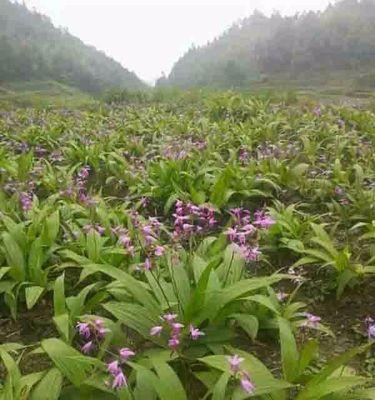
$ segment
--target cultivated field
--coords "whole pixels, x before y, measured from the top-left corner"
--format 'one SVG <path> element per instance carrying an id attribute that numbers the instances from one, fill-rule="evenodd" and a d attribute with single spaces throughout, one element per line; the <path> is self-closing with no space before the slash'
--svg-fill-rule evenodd
<path id="1" fill-rule="evenodd" d="M 104 399 L 161 400 L 207 399 L 316 400 L 374 399 L 375 353 L 371 346 L 375 337 L 375 115 L 370 111 L 285 98 L 219 93 L 199 97 L 186 95 L 167 101 L 150 102 L 143 98 L 133 105 L 92 105 L 90 110 L 20 109 L 0 113 L 0 400 Z"/>

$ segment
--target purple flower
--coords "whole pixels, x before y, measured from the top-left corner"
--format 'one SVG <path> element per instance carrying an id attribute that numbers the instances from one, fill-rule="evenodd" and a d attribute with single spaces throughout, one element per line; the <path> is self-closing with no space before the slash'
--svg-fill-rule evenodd
<path id="1" fill-rule="evenodd" d="M 82 353 L 87 354 L 89 354 L 95 347 L 94 343 L 91 341 L 88 342 L 81 347 L 81 349 Z"/>
<path id="2" fill-rule="evenodd" d="M 152 266 L 151 260 L 148 258 L 147 257 L 143 265 L 144 270 L 148 271 L 151 270 Z"/>
<path id="3" fill-rule="evenodd" d="M 22 210 L 25 212 L 30 211 L 32 208 L 33 201 L 32 200 L 32 195 L 26 192 L 22 192 L 21 194 L 20 192 L 20 199 Z"/>
<path id="4" fill-rule="evenodd" d="M 198 340 L 200 337 L 205 335 L 205 333 L 201 331 L 197 328 L 196 328 L 192 325 L 190 325 L 190 335 L 193 341 L 194 340 Z"/>
<path id="5" fill-rule="evenodd" d="M 77 329 L 79 333 L 83 338 L 88 339 L 89 339 L 91 334 L 89 324 L 87 323 L 78 322 L 76 326 Z"/>
<path id="6" fill-rule="evenodd" d="M 170 340 L 168 342 L 168 346 L 173 350 L 175 350 L 180 344 L 180 340 L 178 336 L 177 335 L 173 335 L 175 336 L 172 336 Z"/>
<path id="7" fill-rule="evenodd" d="M 255 387 L 253 383 L 251 382 L 249 374 L 247 372 L 243 372 L 243 375 L 240 380 L 241 386 L 246 393 L 251 394 L 254 392 Z"/>
<path id="8" fill-rule="evenodd" d="M 116 360 L 107 364 L 107 370 L 110 374 L 114 376 L 118 374 L 121 370 L 119 366 L 119 362 Z"/>
<path id="9" fill-rule="evenodd" d="M 316 117 L 320 117 L 322 114 L 322 112 L 320 106 L 316 106 L 313 111 L 313 113 Z"/>
<path id="10" fill-rule="evenodd" d="M 281 302 L 285 300 L 289 295 L 286 293 L 282 292 L 278 292 L 276 295 L 277 299 Z"/>
<path id="11" fill-rule="evenodd" d="M 112 388 L 115 389 L 119 389 L 125 386 L 127 386 L 127 383 L 126 378 L 122 371 L 120 370 L 114 377 L 113 383 L 112 384 Z"/>
<path id="12" fill-rule="evenodd" d="M 132 350 L 128 348 L 123 348 L 119 350 L 119 353 L 122 360 L 126 360 L 130 358 L 131 357 L 135 356 L 136 353 Z"/>
<path id="13" fill-rule="evenodd" d="M 178 316 L 177 314 L 168 313 L 164 315 L 163 314 L 163 319 L 166 321 L 170 324 L 174 322 Z"/>
<path id="14" fill-rule="evenodd" d="M 171 324 L 172 330 L 174 335 L 175 335 L 179 334 L 184 326 L 183 324 L 176 322 L 175 322 Z"/>
<path id="15" fill-rule="evenodd" d="M 151 328 L 150 333 L 151 336 L 160 336 L 161 332 L 162 332 L 163 328 L 162 326 L 155 326 Z"/>
<path id="16" fill-rule="evenodd" d="M 261 228 L 267 229 L 268 228 L 274 224 L 275 224 L 275 220 L 269 216 L 264 213 L 266 212 L 259 210 L 257 210 L 254 214 L 255 219 L 254 221 L 254 225 L 258 226 Z"/>
<path id="17" fill-rule="evenodd" d="M 304 315 L 307 319 L 307 320 L 304 325 L 307 326 L 311 326 L 316 327 L 321 320 L 322 319 L 318 316 L 314 315 L 310 313 L 305 312 Z"/>
<path id="18" fill-rule="evenodd" d="M 368 335 L 369 339 L 375 339 L 375 323 L 374 325 L 370 325 L 368 328 Z"/>
<path id="19" fill-rule="evenodd" d="M 165 252 L 165 248 L 162 246 L 156 246 L 154 254 L 158 257 L 159 257 L 163 256 Z"/>
<path id="20" fill-rule="evenodd" d="M 237 236 L 237 232 L 235 228 L 228 228 L 224 233 L 226 234 L 231 242 L 234 242 L 236 240 Z"/>
<path id="21" fill-rule="evenodd" d="M 232 373 L 236 373 L 238 372 L 240 368 L 240 364 L 244 361 L 244 358 L 237 356 L 239 355 L 233 355 L 235 356 L 228 357 L 228 360 L 230 367 Z"/>

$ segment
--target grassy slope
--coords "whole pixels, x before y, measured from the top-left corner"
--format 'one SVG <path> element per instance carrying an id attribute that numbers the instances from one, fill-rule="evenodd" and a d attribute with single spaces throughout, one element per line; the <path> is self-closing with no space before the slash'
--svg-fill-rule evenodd
<path id="1" fill-rule="evenodd" d="M 0 108 L 27 107 L 61 107 L 78 108 L 94 104 L 96 102 L 94 98 L 86 94 L 75 88 L 64 85 L 54 81 L 30 81 L 26 82 L 17 82 L 0 84 Z"/>

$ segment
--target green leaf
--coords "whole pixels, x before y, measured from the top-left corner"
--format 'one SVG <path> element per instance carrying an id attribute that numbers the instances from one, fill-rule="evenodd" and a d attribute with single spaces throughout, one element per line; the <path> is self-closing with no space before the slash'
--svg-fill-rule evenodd
<path id="1" fill-rule="evenodd" d="M 44 291 L 44 288 L 39 286 L 34 286 L 30 287 L 26 287 L 25 289 L 25 293 L 27 308 L 30 310 L 36 303 Z"/>
<path id="2" fill-rule="evenodd" d="M 112 314 L 120 321 L 130 328 L 133 329 L 146 338 L 160 344 L 160 340 L 154 336 L 150 336 L 150 330 L 152 327 L 160 324 L 160 320 L 152 315 L 146 308 L 136 304 L 115 302 L 110 302 L 103 305 L 106 310 Z"/>
<path id="3" fill-rule="evenodd" d="M 62 387 L 63 377 L 60 371 L 56 368 L 52 368 L 43 378 L 34 389 L 30 398 L 30 400 L 41 400 L 39 399 L 48 400 L 58 400 L 60 395 L 61 389 Z"/>
<path id="4" fill-rule="evenodd" d="M 304 373 L 305 369 L 309 366 L 311 362 L 317 355 L 318 345 L 318 341 L 314 339 L 309 339 L 305 344 L 301 351 L 299 361 L 299 376 L 300 376 Z"/>
<path id="5" fill-rule="evenodd" d="M 98 232 L 97 232 L 93 229 L 91 229 L 87 235 L 87 253 L 88 257 L 91 261 L 95 263 L 100 261 L 101 256 L 102 240 L 102 239 Z"/>
<path id="6" fill-rule="evenodd" d="M 60 227 L 60 216 L 59 211 L 56 211 L 56 212 L 52 214 L 47 218 L 46 219 L 43 226 L 42 236 L 43 244 L 47 246 L 51 246 L 55 241 L 58 235 Z"/>
<path id="7" fill-rule="evenodd" d="M 44 254 L 43 250 L 42 241 L 39 237 L 31 244 L 30 251 L 28 259 L 28 267 L 30 279 L 31 281 L 39 284 L 40 285 L 44 284 L 43 279 L 43 272 L 41 268 L 43 264 L 44 260 Z"/>
<path id="8" fill-rule="evenodd" d="M 52 317 L 57 329 L 64 340 L 66 342 L 70 342 L 70 322 L 69 315 L 66 313 Z"/>
<path id="9" fill-rule="evenodd" d="M 229 379 L 231 378 L 231 374 L 229 373 L 223 373 L 220 378 L 215 385 L 213 389 L 212 400 L 225 400 L 226 388 L 228 384 Z"/>
<path id="10" fill-rule="evenodd" d="M 239 314 L 234 314 L 228 317 L 231 318 L 235 319 L 238 324 L 247 334 L 253 341 L 256 339 L 258 333 L 259 325 L 258 319 L 254 316 L 253 315 Z"/>
<path id="11" fill-rule="evenodd" d="M 167 363 L 160 361 L 153 361 L 153 365 L 156 372 L 160 380 L 160 389 L 158 390 L 163 390 L 163 398 L 167 399 L 182 400 L 188 400 L 184 389 L 177 375 L 171 367 Z"/>
<path id="12" fill-rule="evenodd" d="M 323 398 L 328 395 L 331 395 L 338 392 L 342 395 L 344 391 L 348 391 L 357 386 L 363 385 L 369 380 L 361 377 L 351 377 L 347 376 L 345 377 L 328 379 L 307 387 L 297 396 L 296 400 L 318 400 Z"/>
<path id="13" fill-rule="evenodd" d="M 65 277 L 64 273 L 58 277 L 55 282 L 54 287 L 54 312 L 55 316 L 63 315 L 66 311 L 65 300 L 65 296 L 64 277 Z"/>
<path id="14" fill-rule="evenodd" d="M 278 321 L 280 336 L 281 353 L 283 373 L 286 380 L 290 382 L 294 382 L 298 377 L 298 373 L 299 355 L 296 343 L 292 329 L 290 323 L 282 317 L 278 317 Z"/>
<path id="15" fill-rule="evenodd" d="M 2 237 L 5 248 L 5 254 L 7 261 L 8 265 L 10 268 L 9 275 L 14 279 L 22 282 L 26 280 L 25 263 L 24 257 L 21 249 L 17 243 L 9 233 L 5 232 Z"/>
<path id="16" fill-rule="evenodd" d="M 133 296 L 136 301 L 145 306 L 148 310 L 156 315 L 160 315 L 162 311 L 161 307 L 158 303 L 153 297 L 138 280 L 134 278 L 129 274 L 121 270 L 110 265 L 89 264 L 84 266 L 85 270 L 87 270 L 91 273 L 97 272 L 101 272 L 119 281 L 124 288 Z"/>
<path id="17" fill-rule="evenodd" d="M 41 342 L 41 346 L 63 375 L 65 377 L 73 384 L 77 387 L 79 387 L 83 384 L 89 373 L 94 365 L 103 364 L 98 360 L 84 356 L 72 347 L 60 340 L 55 338 L 50 339 L 46 339 Z M 102 365 L 103 369 L 104 365 Z"/>

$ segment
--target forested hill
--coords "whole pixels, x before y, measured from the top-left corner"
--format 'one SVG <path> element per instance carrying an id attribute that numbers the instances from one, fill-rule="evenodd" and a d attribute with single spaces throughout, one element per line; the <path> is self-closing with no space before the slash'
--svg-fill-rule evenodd
<path id="1" fill-rule="evenodd" d="M 63 30 L 55 28 L 48 17 L 29 10 L 26 6 L 5 0 L 0 0 L 0 84 L 5 82 L 37 80 L 54 80 L 80 89 L 84 91 L 93 93 L 114 87 L 118 88 L 135 89 L 141 88 L 144 84 L 134 73 L 127 70 L 118 63 L 93 47 L 85 45 L 82 41 Z"/>
<path id="2" fill-rule="evenodd" d="M 158 80 L 158 85 L 173 85 L 181 87 L 201 86 L 238 87 L 248 84 L 253 80 L 258 80 L 283 74 L 284 80 L 286 75 L 294 78 L 300 75 L 306 76 L 310 73 L 316 73 L 328 71 L 337 71 L 371 69 L 375 63 L 375 0 L 344 0 L 335 3 L 322 12 L 309 12 L 289 17 L 282 17 L 279 13 L 267 17 L 258 12 L 235 24 L 218 38 L 204 46 L 191 48 L 174 66 L 169 77 Z M 374 79 L 373 73 L 369 75 Z"/>

